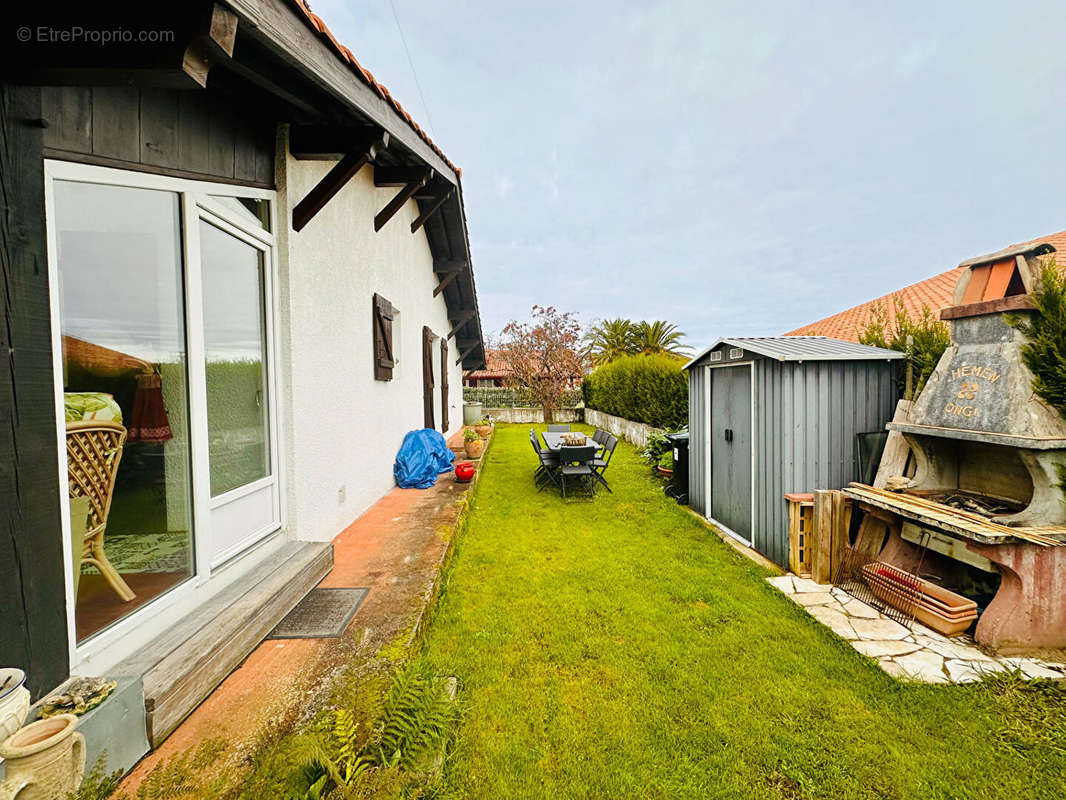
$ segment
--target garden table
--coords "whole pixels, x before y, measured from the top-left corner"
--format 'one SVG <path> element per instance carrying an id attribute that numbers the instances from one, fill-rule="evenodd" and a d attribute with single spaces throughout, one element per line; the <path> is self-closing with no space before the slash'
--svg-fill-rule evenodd
<path id="1" fill-rule="evenodd" d="M 557 453 L 564 444 L 563 436 L 572 435 L 572 433 L 554 432 L 545 432 L 541 434 L 544 442 L 548 449 Z M 592 444 L 591 437 L 586 437 L 586 444 Z"/>

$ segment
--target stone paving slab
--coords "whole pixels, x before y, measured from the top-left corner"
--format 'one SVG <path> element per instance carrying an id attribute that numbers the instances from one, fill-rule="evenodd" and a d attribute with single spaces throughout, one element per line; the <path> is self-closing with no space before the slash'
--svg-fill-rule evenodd
<path id="1" fill-rule="evenodd" d="M 858 652 L 875 660 L 885 672 L 900 679 L 934 684 L 965 683 L 979 680 L 985 675 L 996 671 L 1019 670 L 1027 678 L 1066 679 L 1066 664 L 1034 658 L 1000 657 L 981 651 L 969 636 L 946 637 L 915 621 L 907 628 L 836 586 L 825 585 L 790 574 L 767 578 L 768 582 L 837 635 L 849 641 Z"/>

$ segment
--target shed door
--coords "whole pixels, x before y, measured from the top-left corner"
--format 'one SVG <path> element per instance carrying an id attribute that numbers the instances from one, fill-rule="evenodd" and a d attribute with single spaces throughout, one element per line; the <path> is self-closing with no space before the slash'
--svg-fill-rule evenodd
<path id="1" fill-rule="evenodd" d="M 751 435 L 751 369 L 748 363 L 740 366 L 711 369 L 711 407 L 709 433 L 709 444 L 711 481 L 710 490 L 710 517 L 750 543 L 751 539 L 752 444 Z"/>

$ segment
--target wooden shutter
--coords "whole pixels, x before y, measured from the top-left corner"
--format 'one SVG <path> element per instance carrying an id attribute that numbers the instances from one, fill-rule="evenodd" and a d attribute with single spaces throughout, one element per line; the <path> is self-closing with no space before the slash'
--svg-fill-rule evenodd
<path id="1" fill-rule="evenodd" d="M 434 392 L 435 384 L 433 366 L 433 341 L 434 337 L 431 330 L 427 327 L 423 327 L 423 351 L 422 355 L 423 361 L 424 423 L 425 428 L 435 429 L 434 416 Z"/>
<path id="2" fill-rule="evenodd" d="M 385 381 L 392 380 L 395 363 L 393 345 L 392 325 L 394 314 L 392 305 L 389 301 L 377 294 L 373 294 L 373 339 L 375 379 Z"/>
<path id="3" fill-rule="evenodd" d="M 449 396 L 448 367 L 448 350 L 447 339 L 442 336 L 440 345 L 441 365 L 441 411 L 442 417 L 441 432 L 447 432 L 449 425 L 449 414 L 448 410 Z"/>

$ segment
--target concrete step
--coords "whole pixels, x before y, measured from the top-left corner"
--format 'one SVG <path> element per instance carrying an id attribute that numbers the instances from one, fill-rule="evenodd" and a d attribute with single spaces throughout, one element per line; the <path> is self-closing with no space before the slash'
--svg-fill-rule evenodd
<path id="1" fill-rule="evenodd" d="M 291 609 L 330 571 L 333 561 L 333 543 L 289 542 L 272 559 L 277 565 L 269 572 L 255 570 L 238 580 L 110 671 L 114 675 L 139 676 L 143 684 L 145 715 L 148 741 L 154 749 L 233 671 Z"/>

